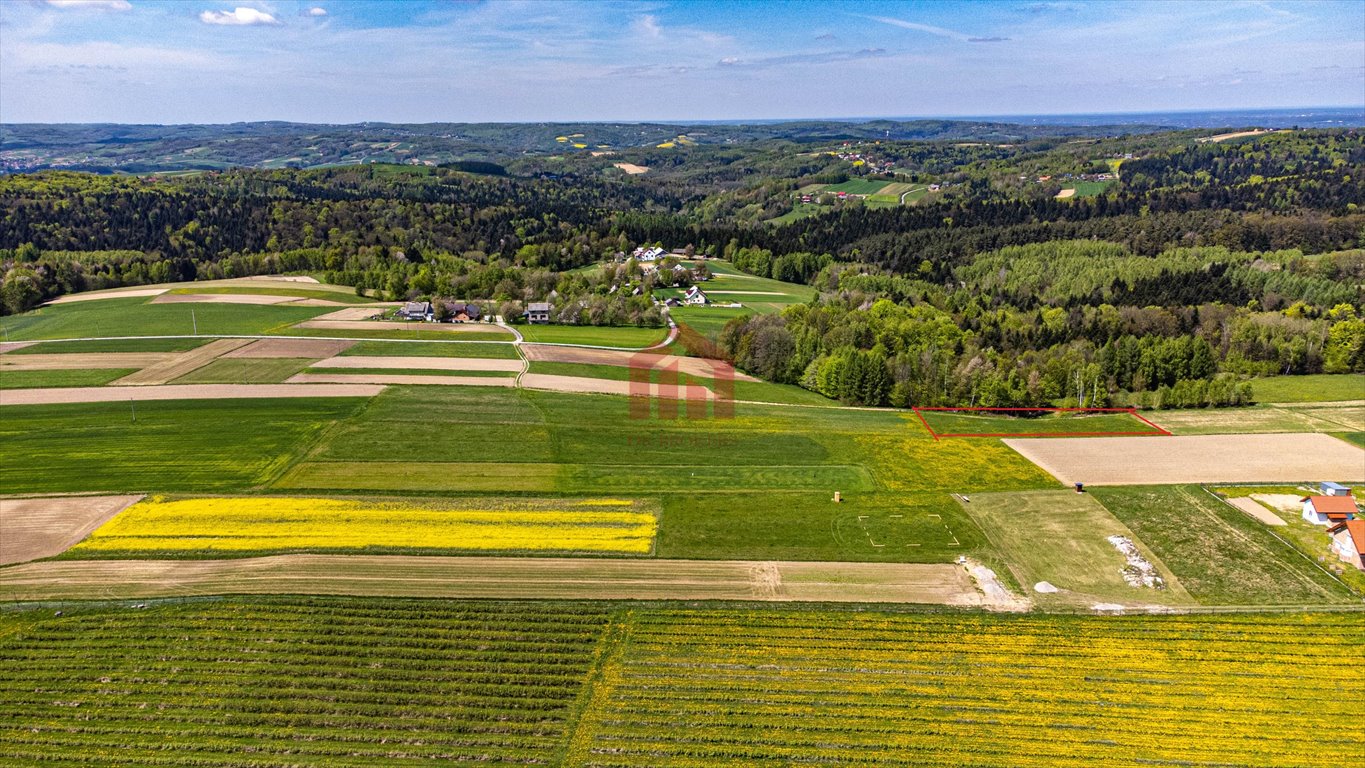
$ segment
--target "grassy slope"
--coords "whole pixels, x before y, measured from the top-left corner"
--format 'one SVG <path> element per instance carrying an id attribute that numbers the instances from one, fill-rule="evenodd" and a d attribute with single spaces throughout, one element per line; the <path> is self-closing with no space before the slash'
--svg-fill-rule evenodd
<path id="1" fill-rule="evenodd" d="M 1029 433 L 1061 435 L 1092 432 L 1107 433 L 1138 432 L 1152 434 L 1160 434 L 1154 429 L 1128 413 L 1111 413 L 1088 415 L 1076 415 L 1065 413 L 1057 413 L 1036 418 L 1021 418 L 993 415 L 974 415 L 960 412 L 923 410 L 918 413 L 937 434 L 1006 434 L 1015 435 Z"/>
<path id="2" fill-rule="evenodd" d="M 328 307 L 297 307 L 223 304 L 152 304 L 145 298 L 124 298 L 82 302 L 51 306 L 0 320 L 12 340 L 123 336 L 192 335 L 196 327 L 200 335 L 281 333 L 291 325 L 333 310 Z"/>
<path id="3" fill-rule="evenodd" d="M 135 423 L 131 406 L 125 403 L 0 407 L 0 486 L 8 493 L 188 491 L 245 490 L 270 481 L 331 424 L 354 413 L 365 402 L 361 398 L 299 399 L 276 400 L 160 401 L 137 403 Z"/>
<path id="4" fill-rule="evenodd" d="M 1365 406 L 1289 406 L 1283 407 L 1261 405 L 1247 408 L 1197 409 L 1146 412 L 1146 418 L 1178 435 L 1292 432 L 1336 432 L 1365 430 Z"/>
<path id="5" fill-rule="evenodd" d="M 1166 564 L 1196 601 L 1208 604 L 1317 604 L 1359 601 L 1357 597 L 1290 546 L 1275 538 L 1264 526 L 1195 486 L 1100 487 L 1092 490 L 1095 496 Z"/>
<path id="6" fill-rule="evenodd" d="M 1280 403 L 1343 401 L 1350 400 L 1365 400 L 1365 375 L 1355 374 L 1325 374 L 1317 375 L 1275 377 L 1252 380 L 1253 395 L 1259 402 Z"/>
<path id="7" fill-rule="evenodd" d="M 516 327 L 527 342 L 546 342 L 632 348 L 651 346 L 663 341 L 667 335 L 667 328 L 616 327 L 545 325 L 521 325 Z"/>

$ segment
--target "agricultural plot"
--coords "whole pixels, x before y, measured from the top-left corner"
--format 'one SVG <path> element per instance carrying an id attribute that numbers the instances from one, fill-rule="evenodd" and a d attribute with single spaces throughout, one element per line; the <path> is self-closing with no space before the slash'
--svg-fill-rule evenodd
<path id="1" fill-rule="evenodd" d="M 262 768 L 335 765 L 431 765 L 469 762 L 508 764 L 557 762 L 571 731 L 578 696 L 609 612 L 591 605 L 412 602 L 353 600 L 240 600 L 152 606 L 146 610 L 106 609 L 67 610 L 62 618 L 28 612 L 0 617 L 0 762 L 15 764 L 96 762 L 107 765 L 193 764 L 226 768 L 248 762 Z"/>
<path id="2" fill-rule="evenodd" d="M 214 304 L 191 305 L 153 304 L 142 298 L 120 298 L 46 306 L 21 315 L 0 318 L 0 324 L 12 340 L 70 339 L 94 336 L 268 335 L 285 332 L 293 325 L 328 311 L 328 307 L 270 306 Z"/>
<path id="3" fill-rule="evenodd" d="M 565 764 L 595 766 L 789 765 L 798 762 L 881 765 L 969 765 L 984 768 L 1090 768 L 1150 764 L 1335 767 L 1365 747 L 1365 734 L 1340 731 L 1325 739 L 1321 720 L 1302 714 L 1317 703 L 1349 700 L 1353 684 L 1338 673 L 1342 662 L 1365 642 L 1365 630 L 1355 616 L 1095 618 L 866 614 L 808 610 L 724 611 L 658 609 L 633 612 L 612 641 L 573 737 Z"/>
<path id="4" fill-rule="evenodd" d="M 1094 489 L 1093 494 L 1165 564 L 1194 599 L 1204 604 L 1258 605 L 1265 604 L 1310 605 L 1336 603 L 1359 603 L 1360 597 L 1259 522 L 1195 485 Z"/>
<path id="5" fill-rule="evenodd" d="M 391 341 L 358 341 L 343 351 L 318 356 L 329 357 L 334 355 L 347 356 L 353 355 L 364 356 L 391 356 L 454 357 L 500 359 L 518 359 L 517 348 L 511 344 L 488 342 L 437 343 L 389 340 Z"/>
<path id="6" fill-rule="evenodd" d="M 1147 415 L 1152 421 L 1173 432 L 1184 435 L 1213 434 L 1248 434 L 1282 432 L 1332 432 L 1365 430 L 1365 406 L 1349 402 L 1333 403 L 1309 403 L 1280 406 L 1262 405 L 1246 408 L 1214 409 L 1197 409 L 1159 412 Z"/>
<path id="7" fill-rule="evenodd" d="M 638 501 L 618 499 L 513 500 L 492 498 L 473 501 L 348 500 L 292 497 L 242 497 L 167 499 L 156 496 L 135 505 L 102 526 L 70 553 L 76 557 L 194 557 L 291 552 L 369 552 L 438 553 L 454 551 L 571 552 L 649 554 L 653 549 L 657 512 Z"/>
<path id="8" fill-rule="evenodd" d="M 95 387 L 104 385 L 135 372 L 134 368 L 118 369 L 40 370 L 16 370 L 11 367 L 2 367 L 0 371 L 0 390 L 53 388 L 66 387 Z M 5 403 L 0 398 L 0 405 Z"/>
<path id="9" fill-rule="evenodd" d="M 1250 434 L 1159 437 L 1116 437 L 1009 439 L 1003 441 L 1066 484 L 1080 481 L 1088 485 L 1135 485 L 1159 483 L 1222 483 L 1324 480 L 1358 481 L 1365 478 L 1365 451 L 1324 434 Z"/>
<path id="10" fill-rule="evenodd" d="M 309 365 L 312 361 L 306 358 L 232 358 L 222 357 L 173 380 L 175 384 L 210 384 L 214 383 L 237 384 L 266 384 L 283 382 Z"/>
<path id="11" fill-rule="evenodd" d="M 650 347 L 661 343 L 667 338 L 668 328 L 576 326 L 560 325 L 523 325 L 516 327 L 526 341 L 534 343 L 553 343 L 625 348 L 633 349 Z"/>
<path id="12" fill-rule="evenodd" d="M 749 561 L 665 560 L 646 558 L 554 558 L 333 555 L 294 554 L 242 559 L 208 560 L 72 560 L 31 563 L 0 570 L 0 597 L 10 600 L 132 599 L 247 594 L 339 595 L 473 599 L 693 600 L 917 603 L 963 607 L 993 607 L 997 604 L 978 590 L 965 569 L 955 564 L 892 564 Z"/>
<path id="13" fill-rule="evenodd" d="M 1102 506 L 1091 494 L 1079 494 L 1069 491 L 1032 491 L 1011 493 L 973 494 L 963 502 L 965 510 L 977 521 L 995 548 L 1003 555 L 1018 582 L 1039 602 L 1089 606 L 1098 602 L 1181 605 L 1193 602 L 1164 563 L 1141 544 L 1140 539 Z M 1111 537 L 1121 537 L 1132 543 L 1151 571 L 1142 571 L 1142 564 L 1130 562 Z M 1062 591 L 1051 593 L 1034 588 L 1043 582 Z"/>
<path id="14" fill-rule="evenodd" d="M 844 193 L 852 195 L 871 195 L 879 193 L 892 183 L 882 180 L 861 179 L 855 178 L 838 184 L 825 186 L 821 193 Z"/>
<path id="15" fill-rule="evenodd" d="M 0 565 L 7 565 L 57 555 L 81 540 L 111 517 L 141 498 L 137 496 L 68 496 L 45 498 L 0 498 Z"/>
<path id="16" fill-rule="evenodd" d="M 135 403 L 158 401 L 301 398 L 369 397 L 384 391 L 381 385 L 352 383 L 348 384 L 301 383 L 297 384 L 181 384 L 136 386 L 76 387 L 6 390 L 3 405 L 45 405 L 91 403 L 128 403 L 130 417 L 136 416 Z"/>
<path id="17" fill-rule="evenodd" d="M 1133 411 L 1093 409 L 1072 411 L 1056 409 L 1045 412 L 1020 410 L 1024 415 L 997 410 L 962 408 L 914 408 L 916 413 L 927 428 L 937 437 L 991 437 L 1069 435 L 1157 435 L 1168 434 Z"/>
<path id="18" fill-rule="evenodd" d="M 221 355 L 247 345 L 248 341 L 244 339 L 219 339 L 189 351 L 175 355 L 148 366 L 118 381 L 119 385 L 156 385 L 168 383 L 208 365 Z"/>
<path id="19" fill-rule="evenodd" d="M 1290 403 L 1365 400 L 1365 375 L 1355 374 L 1322 374 L 1316 375 L 1285 376 L 1252 380 L 1253 394 L 1258 401 L 1269 403 Z"/>
<path id="20" fill-rule="evenodd" d="M 295 460 L 326 428 L 358 411 L 364 400 L 351 398 L 298 399 L 168 401 L 138 402 L 134 411 L 126 400 L 116 402 L 0 408 L 0 487 L 13 494 L 91 492 L 200 491 L 244 490 L 270 481 Z"/>
<path id="21" fill-rule="evenodd" d="M 171 338 L 123 338 L 76 340 L 52 340 L 41 343 L 27 341 L 28 345 L 5 353 L 6 357 L 16 357 L 29 355 L 110 353 L 119 354 L 185 352 L 211 342 L 211 338 L 181 337 Z"/>

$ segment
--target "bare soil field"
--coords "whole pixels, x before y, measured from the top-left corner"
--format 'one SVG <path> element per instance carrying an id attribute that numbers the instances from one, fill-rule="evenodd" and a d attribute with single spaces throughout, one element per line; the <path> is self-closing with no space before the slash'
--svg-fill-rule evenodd
<path id="1" fill-rule="evenodd" d="M 155 304 L 172 303 L 212 303 L 258 305 L 270 305 L 300 302 L 300 297 L 291 296 L 256 294 L 179 294 L 165 293 L 160 295 L 151 302 Z M 332 305 L 341 306 L 340 302 L 326 302 L 326 305 Z"/>
<path id="2" fill-rule="evenodd" d="M 1238 138 L 1257 136 L 1269 133 L 1284 132 L 1286 131 L 1274 131 L 1266 129 L 1253 130 L 1221 134 L 1213 136 L 1196 139 L 1198 143 L 1217 143 Z"/>
<path id="3" fill-rule="evenodd" d="M 47 303 L 51 305 L 73 303 L 85 301 L 118 298 L 158 296 L 169 291 L 170 287 L 160 287 L 157 288 L 116 289 L 66 295 Z"/>
<path id="4" fill-rule="evenodd" d="M 0 570 L 0 600 L 127 598 L 223 594 L 332 594 L 466 598 L 816 601 L 914 603 L 965 606 L 988 605 L 964 568 L 953 564 L 884 564 L 628 559 L 285 555 L 231 560 L 119 561 L 67 561 L 34 563 Z"/>
<path id="5" fill-rule="evenodd" d="M 387 307 L 372 305 L 360 307 L 350 307 L 321 315 L 309 322 L 341 321 L 351 321 L 364 320 L 381 315 Z"/>
<path id="6" fill-rule="evenodd" d="M 76 403 L 175 400 L 288 398 L 329 397 L 368 397 L 380 394 L 386 387 L 373 384 L 219 384 L 155 385 L 136 387 L 81 387 L 5 390 L 3 397 L 3 405 L 38 405 Z"/>
<path id="7" fill-rule="evenodd" d="M 515 385 L 515 377 L 430 375 L 410 374 L 335 374 L 299 373 L 288 379 L 286 384 L 367 384 L 390 385 L 426 385 L 511 387 Z"/>
<path id="8" fill-rule="evenodd" d="M 1302 499 L 1305 494 L 1263 494 L 1251 494 L 1249 497 L 1282 513 L 1292 516 L 1300 516 L 1302 509 Z"/>
<path id="9" fill-rule="evenodd" d="M 318 280 L 310 276 L 292 276 L 270 275 L 260 275 L 245 277 L 240 279 L 251 281 L 271 281 L 293 283 L 320 284 Z"/>
<path id="10" fill-rule="evenodd" d="M 120 496 L 82 496 L 39 498 L 0 498 L 0 565 L 8 565 L 57 555 L 79 542 L 113 516 L 142 498 L 138 495 Z"/>
<path id="11" fill-rule="evenodd" d="M 630 163 L 614 163 L 613 165 L 617 168 L 622 170 L 630 175 L 635 175 L 647 173 L 650 168 Z"/>
<path id="12" fill-rule="evenodd" d="M 697 358 L 645 353 L 531 344 L 524 344 L 521 348 L 528 360 L 535 362 L 554 362 L 609 365 L 624 367 L 659 367 L 676 364 L 680 373 L 706 378 L 715 376 L 723 370 L 737 381 L 758 381 L 752 377 L 721 361 L 707 361 Z"/>
<path id="13" fill-rule="evenodd" d="M 1069 198 L 1075 196 L 1077 190 L 1073 188 L 1069 189 L 1064 189 L 1059 191 L 1055 196 L 1055 198 L 1060 199 L 1064 199 Z"/>
<path id="14" fill-rule="evenodd" d="M 0 342 L 0 355 L 30 346 L 35 342 Z"/>
<path id="15" fill-rule="evenodd" d="M 1070 438 L 1004 439 L 1006 444 L 1067 485 L 1078 481 L 1091 485 L 1144 485 L 1153 484 L 1292 482 L 1326 480 L 1365 481 L 1365 451 L 1326 434 L 1278 433 L 1274 434 Z"/>
<path id="16" fill-rule="evenodd" d="M 207 365 L 221 355 L 249 344 L 249 339 L 219 339 L 189 351 L 173 355 L 158 363 L 146 367 L 139 371 L 112 382 L 116 386 L 139 386 L 164 384 Z"/>
<path id="17" fill-rule="evenodd" d="M 618 381 L 583 377 L 528 373 L 520 377 L 520 387 L 574 393 L 591 393 L 621 395 L 632 395 L 632 383 L 628 381 Z M 650 384 L 650 396 L 682 400 L 712 400 L 714 396 L 710 389 L 701 386 L 675 387 L 665 396 L 657 384 Z"/>
<path id="18" fill-rule="evenodd" d="M 443 357 L 358 356 L 333 357 L 314 363 L 313 368 L 349 368 L 374 369 L 473 371 L 520 372 L 524 363 L 518 359 L 499 359 Z"/>
<path id="19" fill-rule="evenodd" d="M 1267 525 L 1274 526 L 1286 526 L 1286 522 L 1254 499 L 1246 497 L 1227 499 L 1231 505 L 1244 512 L 1253 518 Z"/>
<path id="20" fill-rule="evenodd" d="M 100 369 L 142 368 L 162 363 L 177 356 L 176 353 L 76 353 L 72 354 L 35 354 L 0 358 L 0 370 L 28 371 Z"/>
<path id="21" fill-rule="evenodd" d="M 256 340 L 247 345 L 222 355 L 223 358 L 314 358 L 319 359 L 332 357 L 341 353 L 357 342 L 350 340 L 342 340 L 299 338 L 282 338 Z"/>

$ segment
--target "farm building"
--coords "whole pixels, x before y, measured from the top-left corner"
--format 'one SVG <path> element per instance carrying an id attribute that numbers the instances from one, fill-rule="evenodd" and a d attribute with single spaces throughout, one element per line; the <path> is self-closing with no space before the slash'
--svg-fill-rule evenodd
<path id="1" fill-rule="evenodd" d="M 553 309 L 552 304 L 545 302 L 533 302 L 528 305 L 525 315 L 528 323 L 537 324 L 548 324 L 550 321 L 550 316 Z"/>
<path id="2" fill-rule="evenodd" d="M 709 304 L 709 300 L 703 291 L 697 286 L 692 286 L 685 294 L 682 300 L 682 304 L 696 306 Z"/>
<path id="3" fill-rule="evenodd" d="M 1332 525 L 1328 531 L 1332 538 L 1332 549 L 1345 561 L 1360 569 L 1365 571 L 1365 520 L 1354 519 Z"/>
<path id="4" fill-rule="evenodd" d="M 430 302 L 407 302 L 396 314 L 397 319 L 431 321 L 433 313 L 432 306 Z"/>
<path id="5" fill-rule="evenodd" d="M 444 302 L 449 314 L 448 321 L 453 322 L 478 321 L 482 315 L 481 308 L 475 303 L 457 302 Z"/>
<path id="6" fill-rule="evenodd" d="M 1324 482 L 1320 484 L 1321 495 L 1328 496 L 1352 496 L 1352 489 L 1338 483 L 1332 482 Z"/>
<path id="7" fill-rule="evenodd" d="M 1311 496 L 1303 499 L 1303 518 L 1311 523 L 1319 525 L 1332 525 L 1354 519 L 1359 516 L 1354 497 L 1349 496 Z"/>
<path id="8" fill-rule="evenodd" d="M 669 253 L 662 248 L 656 247 L 647 248 L 640 247 L 635 249 L 632 255 L 638 262 L 654 262 L 666 257 Z"/>

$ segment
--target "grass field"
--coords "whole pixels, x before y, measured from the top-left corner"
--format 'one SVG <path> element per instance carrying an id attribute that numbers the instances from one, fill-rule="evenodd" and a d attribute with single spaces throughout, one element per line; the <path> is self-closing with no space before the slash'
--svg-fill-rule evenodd
<path id="1" fill-rule="evenodd" d="M 991 436 L 1033 434 L 1043 435 L 1108 434 L 1136 433 L 1156 435 L 1162 433 L 1130 413 L 1084 413 L 1054 412 L 1034 418 L 1023 418 L 1000 414 L 963 411 L 948 411 L 917 409 L 919 415 L 937 435 L 987 435 Z"/>
<path id="2" fill-rule="evenodd" d="M 166 294 L 173 295 L 258 295 L 287 296 L 308 299 L 317 299 L 348 304 L 365 304 L 374 303 L 373 299 L 355 295 L 353 288 L 346 291 L 330 290 L 323 288 L 285 287 L 260 281 L 261 284 L 217 285 L 204 285 L 192 283 L 182 287 L 169 290 Z"/>
<path id="3" fill-rule="evenodd" d="M 132 373 L 137 369 L 78 369 L 74 370 L 0 370 L 0 389 L 100 386 Z"/>
<path id="4" fill-rule="evenodd" d="M 280 383 L 309 366 L 312 360 L 305 358 L 221 358 L 174 380 L 175 384 L 208 383 Z"/>
<path id="5" fill-rule="evenodd" d="M 179 337 L 181 338 L 152 338 L 102 339 L 56 342 L 35 344 L 6 353 L 8 355 L 44 354 L 73 354 L 115 352 L 145 352 L 149 353 L 190 351 L 213 340 L 208 338 Z"/>
<path id="6" fill-rule="evenodd" d="M 1272 403 L 1324 402 L 1333 401 L 1365 400 L 1365 374 L 1322 374 L 1316 375 L 1272 377 L 1252 380 L 1253 394 L 1257 401 Z"/>
<path id="7" fill-rule="evenodd" d="M 527 342 L 557 343 L 629 348 L 647 347 L 661 342 L 667 337 L 668 328 L 618 327 L 552 325 L 522 325 L 516 327 Z"/>
<path id="8" fill-rule="evenodd" d="M 877 194 L 891 183 L 883 180 L 858 179 L 854 178 L 841 183 L 824 187 L 821 193 L 836 193 L 843 192 L 848 194 L 865 195 Z"/>
<path id="9" fill-rule="evenodd" d="M 781 225 L 812 216 L 818 215 L 822 212 L 830 209 L 820 205 L 812 203 L 795 203 L 791 211 L 767 221 L 772 224 Z"/>
<path id="10" fill-rule="evenodd" d="M 68 604 L 59 618 L 48 608 L 0 613 L 0 761 L 15 763 L 235 766 L 426 765 L 466 762 L 604 766 L 788 765 L 797 760 L 888 765 L 1052 766 L 1082 768 L 1160 764 L 1279 766 L 1334 768 L 1365 745 L 1365 736 L 1343 727 L 1325 739 L 1321 721 L 1303 710 L 1351 700 L 1353 681 L 1340 674 L 1341 660 L 1365 643 L 1365 630 L 1353 615 L 1099 618 L 902 613 L 782 607 L 762 610 L 634 606 L 609 609 L 602 604 L 334 598 L 239 599 L 149 603 L 146 608 Z"/>
<path id="11" fill-rule="evenodd" d="M 1114 601 L 1124 604 L 1185 604 L 1193 602 L 1162 562 L 1149 551 L 1141 552 L 1165 581 L 1161 588 L 1129 585 L 1123 576 L 1125 558 L 1108 539 L 1112 536 L 1124 536 L 1144 549 L 1134 534 L 1089 494 L 1078 494 L 1071 491 L 1029 491 L 1012 493 L 972 494 L 963 507 L 980 525 L 988 538 L 1007 560 L 1017 580 L 1039 602 L 1090 606 L 1094 602 Z M 1033 585 L 1045 581 L 1065 592 L 1053 594 L 1034 593 Z"/>
<path id="12" fill-rule="evenodd" d="M 477 502 L 453 500 L 348 500 L 296 497 L 204 497 L 172 499 L 153 497 L 129 507 L 68 553 L 73 557 L 211 557 L 259 555 L 286 552 L 352 552 L 422 554 L 446 554 L 459 551 L 649 554 L 653 548 L 657 513 L 636 501 L 619 499 L 482 499 Z"/>
<path id="13" fill-rule="evenodd" d="M 359 341 L 339 354 L 343 356 L 410 356 L 459 357 L 493 359 L 516 359 L 518 356 L 514 345 L 503 343 L 429 343 L 394 341 Z"/>
<path id="14" fill-rule="evenodd" d="M 124 298 L 82 302 L 45 307 L 20 315 L 0 318 L 0 323 L 13 341 L 90 337 L 131 336 L 266 334 L 288 332 L 291 325 L 330 311 L 329 307 L 308 307 L 219 304 L 150 304 L 146 298 Z M 119 351 L 130 351 L 125 346 Z"/>
<path id="15" fill-rule="evenodd" d="M 734 399 L 764 403 L 837 406 L 836 402 L 808 390 L 792 385 L 783 385 L 760 381 L 732 381 L 727 386 L 732 388 Z M 567 363 L 535 361 L 530 364 L 529 373 L 596 378 L 617 381 L 629 381 L 631 369 L 623 366 L 577 363 Z M 693 383 L 715 389 L 719 395 L 722 388 L 711 378 L 680 374 L 677 382 L 681 385 Z M 652 372 L 651 380 L 657 382 L 659 378 L 657 369 Z"/>
<path id="16" fill-rule="evenodd" d="M 1274 604 L 1304 605 L 1349 602 L 1359 602 L 1360 598 L 1292 547 L 1275 537 L 1266 527 L 1195 485 L 1110 488 L 1097 488 L 1092 491 L 1096 498 L 1147 545 L 1178 579 L 1189 594 L 1201 603 L 1243 605 Z"/>
<path id="17" fill-rule="evenodd" d="M 1365 430 L 1365 406 L 1343 405 L 1291 405 L 1282 406 L 1262 405 L 1242 408 L 1177 410 L 1149 412 L 1145 414 L 1148 419 L 1176 434 L 1185 435 L 1214 434 L 1242 434 L 1288 432 L 1332 432 Z"/>
<path id="18" fill-rule="evenodd" d="M 1102 194 L 1114 182 L 1110 181 L 1081 181 L 1067 183 L 1062 187 L 1065 189 L 1074 189 L 1075 193 L 1072 197 L 1093 197 Z"/>
<path id="19" fill-rule="evenodd" d="M 177 401 L 142 402 L 133 407 L 125 403 L 0 407 L 0 486 L 8 493 L 182 491 L 244 490 L 270 481 L 330 425 L 355 413 L 365 401 L 351 398 L 297 400 Z"/>
<path id="20" fill-rule="evenodd" d="M 443 330 L 432 325 L 414 322 L 408 327 L 386 327 L 379 326 L 372 328 L 357 327 L 337 328 L 308 328 L 293 326 L 271 331 L 277 335 L 356 339 L 360 340 L 393 341 L 457 342 L 451 346 L 462 346 L 471 342 L 513 342 L 512 335 L 496 326 L 486 325 L 487 330 L 470 331 L 466 330 L 457 331 Z"/>

